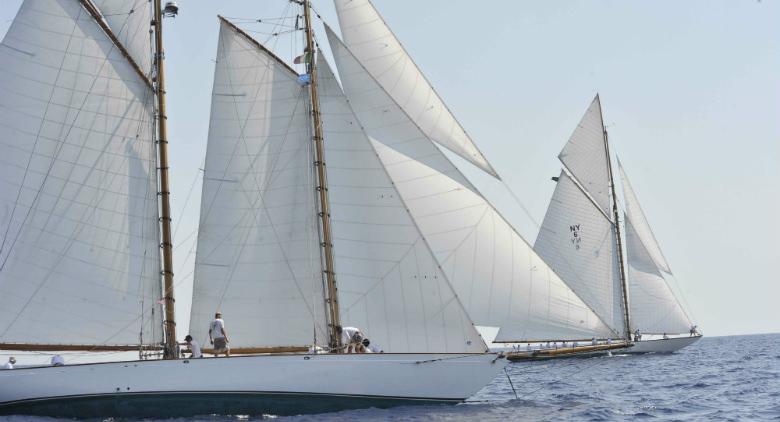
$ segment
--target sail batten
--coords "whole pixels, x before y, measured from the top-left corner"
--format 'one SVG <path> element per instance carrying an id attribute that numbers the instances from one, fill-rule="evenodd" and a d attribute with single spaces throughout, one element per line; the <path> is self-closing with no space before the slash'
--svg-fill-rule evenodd
<path id="1" fill-rule="evenodd" d="M 478 325 L 501 327 L 500 333 L 512 338 L 571 338 L 610 337 L 613 333 L 561 280 L 483 197 L 369 73 L 330 29 L 326 27 L 328 36 L 346 93 L 362 126 L 370 137 L 381 162 L 440 266 L 471 319 Z"/>

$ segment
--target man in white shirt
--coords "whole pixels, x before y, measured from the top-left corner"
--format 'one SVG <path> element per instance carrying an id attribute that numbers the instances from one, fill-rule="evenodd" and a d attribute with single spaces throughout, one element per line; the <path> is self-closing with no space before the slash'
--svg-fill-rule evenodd
<path id="1" fill-rule="evenodd" d="M 229 341 L 225 329 L 225 325 L 220 311 L 215 314 L 215 319 L 210 323 L 209 334 L 210 342 L 213 346 L 213 353 L 216 358 L 220 353 L 224 353 L 226 357 L 230 357 L 230 350 L 228 345 Z"/>
<path id="2" fill-rule="evenodd" d="M 363 339 L 363 336 L 359 329 L 355 327 L 340 327 L 339 330 L 341 334 L 342 345 L 345 349 L 345 353 L 353 353 L 357 351 L 357 345 L 361 343 Z"/>
<path id="3" fill-rule="evenodd" d="M 54 366 L 64 366 L 65 364 L 64 358 L 60 355 L 56 354 L 58 355 L 54 355 L 51 359 L 51 365 Z"/>
<path id="4" fill-rule="evenodd" d="M 16 360 L 14 357 L 10 357 L 8 361 L 3 367 L 3 369 L 14 369 L 14 365 L 16 364 Z"/>
<path id="5" fill-rule="evenodd" d="M 185 338 L 185 345 L 188 346 L 191 352 L 190 358 L 202 358 L 202 353 L 201 348 L 198 342 L 193 339 L 191 335 L 187 335 Z"/>

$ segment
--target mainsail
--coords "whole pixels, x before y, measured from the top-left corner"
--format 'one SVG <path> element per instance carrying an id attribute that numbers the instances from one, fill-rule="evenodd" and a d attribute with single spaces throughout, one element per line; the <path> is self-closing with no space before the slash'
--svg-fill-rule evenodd
<path id="1" fill-rule="evenodd" d="M 435 257 L 438 264 L 471 318 L 478 325 L 501 327 L 500 340 L 582 339 L 594 336 L 607 337 L 615 335 L 563 282 L 480 194 L 435 145 L 333 32 L 327 25 L 326 30 L 345 90 L 357 117 L 369 136 L 387 174 Z"/>
<path id="2" fill-rule="evenodd" d="M 369 0 L 335 0 L 336 9 L 344 42 L 367 71 L 387 93 L 405 112 L 428 138 L 447 148 L 493 176 L 497 174 L 408 54 Z"/>
<path id="3" fill-rule="evenodd" d="M 612 223 L 608 217 L 570 176 L 566 171 L 562 170 L 533 249 L 561 275 L 568 285 L 606 321 L 608 325 L 618 332 L 622 332 L 624 315 L 623 311 L 619 259 L 616 244 L 616 234 Z"/>
<path id="4" fill-rule="evenodd" d="M 557 179 L 557 185 L 535 243 L 534 248 L 563 278 L 568 285 L 614 330 L 626 336 L 629 330 L 626 309 L 626 297 L 622 272 L 619 228 L 615 225 L 614 205 L 612 201 L 610 163 L 607 141 L 603 125 L 600 102 L 597 94 L 559 156 L 564 168 Z"/>
<path id="5" fill-rule="evenodd" d="M 233 347 L 300 347 L 312 344 L 314 337 L 325 338 L 323 287 L 313 168 L 309 95 L 307 89 L 298 83 L 296 73 L 272 54 L 224 20 L 221 21 L 204 178 L 190 324 L 192 336 L 207 345 L 209 323 L 217 311 L 222 311 L 228 323 L 227 328 Z"/>
<path id="6" fill-rule="evenodd" d="M 112 39 L 108 31 L 131 34 L 148 31 L 149 3 L 139 1 L 135 11 L 148 18 L 121 23 L 111 20 L 109 30 L 100 25 L 89 2 L 74 0 L 25 0 L 0 46 L 0 210 L 0 343 L 67 345 L 120 345 L 159 344 L 162 338 L 159 237 L 153 91 L 148 79 L 149 53 L 135 48 L 137 54 L 129 58 L 123 53 L 122 36 Z"/>
<path id="7" fill-rule="evenodd" d="M 228 328 L 233 346 L 252 348 L 327 344 L 323 306 L 323 268 L 320 254 L 317 200 L 308 91 L 292 70 L 242 32 L 223 20 L 222 24 L 214 88 L 191 318 L 192 334 L 203 339 L 214 312 L 220 309 L 230 321 Z M 483 352 L 486 348 L 413 222 L 326 62 L 321 58 L 318 76 L 321 116 L 325 142 L 331 229 L 342 326 L 357 326 L 386 352 Z"/>
<path id="8" fill-rule="evenodd" d="M 666 279 L 665 274 L 671 274 L 669 267 L 651 230 L 647 220 L 623 168 L 619 163 L 620 172 L 623 185 L 626 208 L 625 216 L 626 236 L 627 266 L 631 296 L 630 309 L 633 327 L 644 333 L 667 334 L 687 333 L 692 324 L 681 305 L 676 298 Z"/>

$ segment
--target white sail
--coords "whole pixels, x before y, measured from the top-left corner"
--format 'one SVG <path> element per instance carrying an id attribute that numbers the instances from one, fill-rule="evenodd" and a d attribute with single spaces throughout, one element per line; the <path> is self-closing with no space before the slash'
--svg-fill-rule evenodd
<path id="1" fill-rule="evenodd" d="M 692 324 L 667 282 L 664 273 L 670 273 L 668 264 L 663 255 L 622 166 L 619 164 L 626 204 L 625 220 L 628 281 L 631 301 L 630 306 L 632 326 L 644 333 L 669 334 L 686 333 Z"/>
<path id="2" fill-rule="evenodd" d="M 670 288 L 663 274 L 656 265 L 628 215 L 625 216 L 628 283 L 630 294 L 630 310 L 632 329 L 639 329 L 642 333 L 655 334 L 676 334 L 687 333 L 692 324 Z"/>
<path id="3" fill-rule="evenodd" d="M 161 298 L 153 92 L 78 0 L 25 0 L 0 46 L 0 237 L 0 343 L 124 345 L 161 342 Z"/>
<path id="4" fill-rule="evenodd" d="M 616 246 L 616 234 L 613 224 L 570 177 L 566 171 L 562 170 L 533 249 L 561 275 L 566 282 L 611 328 L 620 333 L 624 332 L 624 314 L 618 252 Z"/>
<path id="5" fill-rule="evenodd" d="M 356 58 L 377 81 L 395 102 L 401 106 L 425 135 L 439 144 L 449 149 L 493 176 L 498 175 L 453 115 L 397 39 L 369 0 L 335 0 L 336 9 L 344 42 L 352 52 Z"/>
<path id="6" fill-rule="evenodd" d="M 634 228 L 641 241 L 645 246 L 647 252 L 657 267 L 664 272 L 671 273 L 671 270 L 651 229 L 648 221 L 643 211 L 636 195 L 620 162 L 618 160 L 618 165 L 621 177 L 624 195 L 626 211 L 626 218 L 631 220 Z"/>
<path id="7" fill-rule="evenodd" d="M 325 343 L 323 287 L 316 205 L 308 89 L 297 82 L 297 75 L 274 56 L 222 20 L 221 25 L 214 83 L 195 267 L 190 334 L 204 344 L 208 337 L 208 327 L 216 311 L 222 312 L 226 322 L 226 328 L 233 347 L 303 346 L 313 344 L 315 335 Z"/>
<path id="8" fill-rule="evenodd" d="M 483 352 L 486 347 L 452 290 L 376 153 L 354 114 L 326 61 L 319 58 L 319 85 L 327 164 L 333 241 L 342 325 L 360 327 L 369 338 L 386 352 Z"/>
<path id="9" fill-rule="evenodd" d="M 148 0 L 91 0 L 101 14 L 111 30 L 139 67 L 147 75 L 151 74 L 152 40 L 152 34 L 149 30 L 152 17 L 152 1 Z"/>
<path id="10" fill-rule="evenodd" d="M 330 29 L 326 28 L 345 90 L 358 118 L 372 140 L 381 162 L 444 273 L 469 315 L 476 324 L 499 327 L 512 340 L 589 338 L 593 336 L 610 336 L 612 331 L 561 281 L 487 201 L 482 197 L 445 156 L 419 129 L 406 114 L 368 73 Z"/>
<path id="11" fill-rule="evenodd" d="M 559 155 L 560 160 L 579 183 L 583 186 L 605 213 L 609 216 L 610 204 L 610 194 L 608 164 L 600 101 L 598 95 L 594 99 L 566 144 Z"/>

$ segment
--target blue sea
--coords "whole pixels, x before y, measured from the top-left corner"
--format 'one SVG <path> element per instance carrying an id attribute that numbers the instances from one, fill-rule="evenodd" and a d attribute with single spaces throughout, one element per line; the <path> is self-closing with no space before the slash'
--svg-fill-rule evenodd
<path id="1" fill-rule="evenodd" d="M 270 415 L 255 417 L 225 417 L 207 416 L 196 418 L 167 420 L 171 422 L 226 422 L 254 420 L 296 421 L 341 421 L 345 420 L 378 421 L 616 421 L 641 419 L 668 421 L 780 421 L 780 334 L 705 338 L 692 346 L 670 355 L 623 355 L 550 361 L 513 363 L 507 368 L 512 384 L 504 373 L 466 403 L 458 405 L 414 406 L 385 409 L 370 409 L 323 414 L 282 417 Z M 0 417 L 0 422 L 58 422 L 58 418 Z"/>

